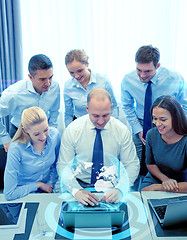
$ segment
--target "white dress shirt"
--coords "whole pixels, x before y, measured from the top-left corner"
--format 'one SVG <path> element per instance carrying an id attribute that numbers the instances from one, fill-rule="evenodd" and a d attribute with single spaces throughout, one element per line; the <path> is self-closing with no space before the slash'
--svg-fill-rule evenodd
<path id="1" fill-rule="evenodd" d="M 82 172 L 77 174 L 76 177 L 87 183 L 91 183 L 91 169 L 93 149 L 94 142 L 96 134 L 95 127 L 91 121 L 88 114 L 79 118 L 74 121 L 66 128 L 62 137 L 60 150 L 59 154 L 59 158 L 57 164 L 57 170 L 61 180 L 63 178 L 63 183 L 68 191 L 74 195 L 78 190 L 82 188 L 74 177 L 69 181 L 68 171 L 66 166 L 72 161 L 76 155 L 77 160 L 81 160 L 83 164 L 87 163 L 87 168 Z M 101 134 L 103 145 L 103 150 L 105 155 L 110 155 L 120 160 L 120 161 L 124 166 L 127 172 L 129 180 L 129 186 L 132 186 L 139 173 L 139 161 L 137 156 L 136 151 L 132 138 L 131 134 L 125 125 L 117 119 L 110 117 L 110 119 L 103 129 L 102 128 Z M 66 175 L 68 179 L 64 179 Z M 66 171 L 63 171 L 65 167 Z"/>

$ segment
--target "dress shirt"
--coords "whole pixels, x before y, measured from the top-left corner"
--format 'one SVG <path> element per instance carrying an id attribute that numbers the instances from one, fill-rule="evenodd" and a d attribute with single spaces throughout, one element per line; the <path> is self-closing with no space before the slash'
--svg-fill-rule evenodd
<path id="1" fill-rule="evenodd" d="M 63 178 L 63 171 L 66 166 L 73 160 L 75 156 L 80 159 L 83 163 L 88 162 L 89 167 L 82 173 L 77 175 L 78 178 L 83 181 L 90 184 L 91 180 L 91 168 L 93 149 L 94 142 L 96 134 L 95 127 L 91 121 L 88 114 L 81 117 L 72 122 L 65 130 L 61 141 L 61 145 L 58 162 L 57 163 L 57 169 L 59 176 Z M 139 171 L 139 162 L 134 144 L 132 140 L 132 135 L 124 124 L 115 118 L 111 117 L 110 119 L 103 129 L 102 128 L 101 134 L 103 145 L 103 153 L 112 156 L 116 159 L 120 159 L 127 172 L 129 180 L 129 185 L 131 186 L 135 180 L 138 175 Z M 69 182 L 64 182 L 66 189 L 74 195 L 80 189 L 82 189 L 74 177 L 72 180 L 72 184 Z M 122 183 L 125 185 L 125 182 Z M 105 166 L 105 159 L 104 164 Z"/>
<path id="2" fill-rule="evenodd" d="M 52 126 L 57 127 L 60 104 L 60 91 L 59 84 L 53 80 L 48 91 L 42 93 L 41 95 L 34 90 L 31 80 L 21 80 L 11 85 L 8 88 L 4 90 L 0 99 L 0 118 L 7 117 L 5 116 L 11 115 L 11 123 L 17 127 L 18 127 L 20 123 L 23 110 L 32 106 L 38 106 L 44 110 L 48 118 L 49 125 Z M 0 120 L 0 133 L 1 143 L 4 144 L 8 143 L 11 140 L 5 129 L 6 129 Z"/>
<path id="3" fill-rule="evenodd" d="M 148 83 L 142 83 L 139 78 L 135 69 L 135 71 L 125 75 L 122 81 L 121 88 L 121 97 L 122 107 L 131 126 L 134 134 L 136 134 L 142 131 L 142 127 L 138 119 L 143 119 L 144 113 L 144 101 L 145 93 Z M 181 104 L 187 116 L 187 85 L 184 81 L 183 77 L 178 73 L 167 69 L 162 67 L 159 67 L 154 77 L 151 79 L 152 83 L 152 103 L 159 97 L 163 95 L 171 95 L 175 97 Z"/>
<path id="4" fill-rule="evenodd" d="M 7 200 L 13 200 L 24 196 L 30 193 L 33 193 L 37 191 L 37 186 L 36 182 L 41 182 L 49 184 L 54 185 L 57 179 L 56 162 L 58 157 L 60 145 L 60 137 L 57 129 L 52 127 L 49 129 L 49 133 L 46 139 L 46 144 L 40 155 L 32 145 L 30 141 L 25 144 L 19 142 L 15 142 L 11 143 L 8 151 L 7 158 L 7 163 L 5 168 L 4 179 L 4 193 Z"/>
<path id="5" fill-rule="evenodd" d="M 95 73 L 91 71 L 91 74 L 90 81 L 87 86 L 86 89 L 74 78 L 69 79 L 65 84 L 64 87 L 64 91 L 63 96 L 64 94 L 65 114 L 65 124 L 66 128 L 73 120 L 74 115 L 78 118 L 82 116 L 87 114 L 87 111 L 85 106 L 87 103 L 87 96 L 89 92 L 95 88 L 101 88 L 106 90 L 110 93 L 111 97 L 111 102 L 113 103 L 112 116 L 118 118 L 119 116 L 119 111 L 116 99 L 113 91 L 112 86 L 107 76 L 101 74 Z"/>

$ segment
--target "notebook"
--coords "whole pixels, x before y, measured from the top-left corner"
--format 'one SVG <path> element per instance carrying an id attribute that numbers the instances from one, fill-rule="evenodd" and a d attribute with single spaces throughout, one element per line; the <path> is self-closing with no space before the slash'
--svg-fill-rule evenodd
<path id="1" fill-rule="evenodd" d="M 0 203 L 0 228 L 15 228 L 19 227 L 20 221 L 21 221 L 21 217 L 23 212 L 24 204 L 23 202 L 18 202 L 20 203 Z"/>
<path id="2" fill-rule="evenodd" d="M 148 202 L 153 211 L 157 218 L 159 222 L 163 228 L 175 225 L 178 225 L 182 223 L 187 222 L 187 196 L 182 196 L 178 197 L 169 198 L 157 199 L 149 199 Z"/>
<path id="3" fill-rule="evenodd" d="M 125 203 L 112 204 L 104 203 L 100 202 L 99 205 L 92 207 L 88 207 L 76 201 L 71 201 L 73 202 L 67 202 L 63 203 L 61 210 L 61 214 L 63 225 L 67 228 L 103 228 L 120 227 L 122 226 L 124 222 L 125 212 Z"/>

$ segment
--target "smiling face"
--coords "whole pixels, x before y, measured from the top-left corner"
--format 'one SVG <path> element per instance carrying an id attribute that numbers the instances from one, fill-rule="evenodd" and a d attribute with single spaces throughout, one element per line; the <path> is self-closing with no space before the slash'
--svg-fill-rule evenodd
<path id="1" fill-rule="evenodd" d="M 66 65 L 69 72 L 72 77 L 76 79 L 79 83 L 84 84 L 85 82 L 89 82 L 90 78 L 90 72 L 87 68 L 88 66 L 88 62 L 86 65 L 79 61 L 74 60 L 73 62 L 69 63 Z"/>
<path id="2" fill-rule="evenodd" d="M 153 61 L 149 63 L 137 63 L 136 67 L 136 71 L 139 77 L 141 82 L 146 83 L 150 81 L 154 76 L 156 73 L 156 71 L 160 65 L 159 63 L 155 69 L 155 67 L 153 63 Z"/>
<path id="3" fill-rule="evenodd" d="M 29 77 L 32 82 L 34 88 L 37 93 L 42 94 L 44 92 L 48 91 L 50 87 L 52 81 L 53 73 L 53 68 L 49 68 L 51 69 L 43 70 L 37 70 L 34 76 L 33 76 L 30 74 L 28 74 Z"/>
<path id="4" fill-rule="evenodd" d="M 153 122 L 156 126 L 160 134 L 163 135 L 169 136 L 171 134 L 175 133 L 172 126 L 172 117 L 169 111 L 163 108 L 157 106 L 153 108 L 152 113 Z"/>
<path id="5" fill-rule="evenodd" d="M 46 141 L 47 136 L 49 132 L 48 121 L 46 120 L 38 124 L 35 124 L 29 127 L 30 128 L 24 131 L 27 133 L 28 133 L 31 139 L 32 146 L 33 145 L 44 144 Z"/>
<path id="6" fill-rule="evenodd" d="M 112 104 L 111 104 L 110 100 L 106 97 L 105 96 L 104 100 L 99 100 L 96 98 L 92 98 L 90 101 L 88 106 L 86 106 L 86 108 L 89 114 L 90 119 L 94 126 L 99 129 L 103 129 L 109 120 L 111 115 Z"/>

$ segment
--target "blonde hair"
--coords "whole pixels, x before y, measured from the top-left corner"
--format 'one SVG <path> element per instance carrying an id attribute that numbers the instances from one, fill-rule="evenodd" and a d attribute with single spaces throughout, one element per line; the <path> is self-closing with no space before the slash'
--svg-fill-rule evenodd
<path id="1" fill-rule="evenodd" d="M 65 59 L 65 65 L 66 65 L 74 61 L 75 60 L 82 63 L 86 65 L 88 62 L 88 58 L 89 58 L 86 53 L 83 49 L 74 49 L 70 51 L 66 54 Z"/>
<path id="2" fill-rule="evenodd" d="M 35 125 L 47 120 L 47 117 L 45 113 L 41 108 L 34 106 L 24 110 L 22 114 L 21 121 L 20 125 L 19 126 L 17 131 L 12 140 L 12 142 L 17 141 L 15 142 L 26 143 L 28 142 L 30 138 L 29 134 L 28 134 L 22 129 L 28 130 L 30 127 L 31 126 Z"/>

